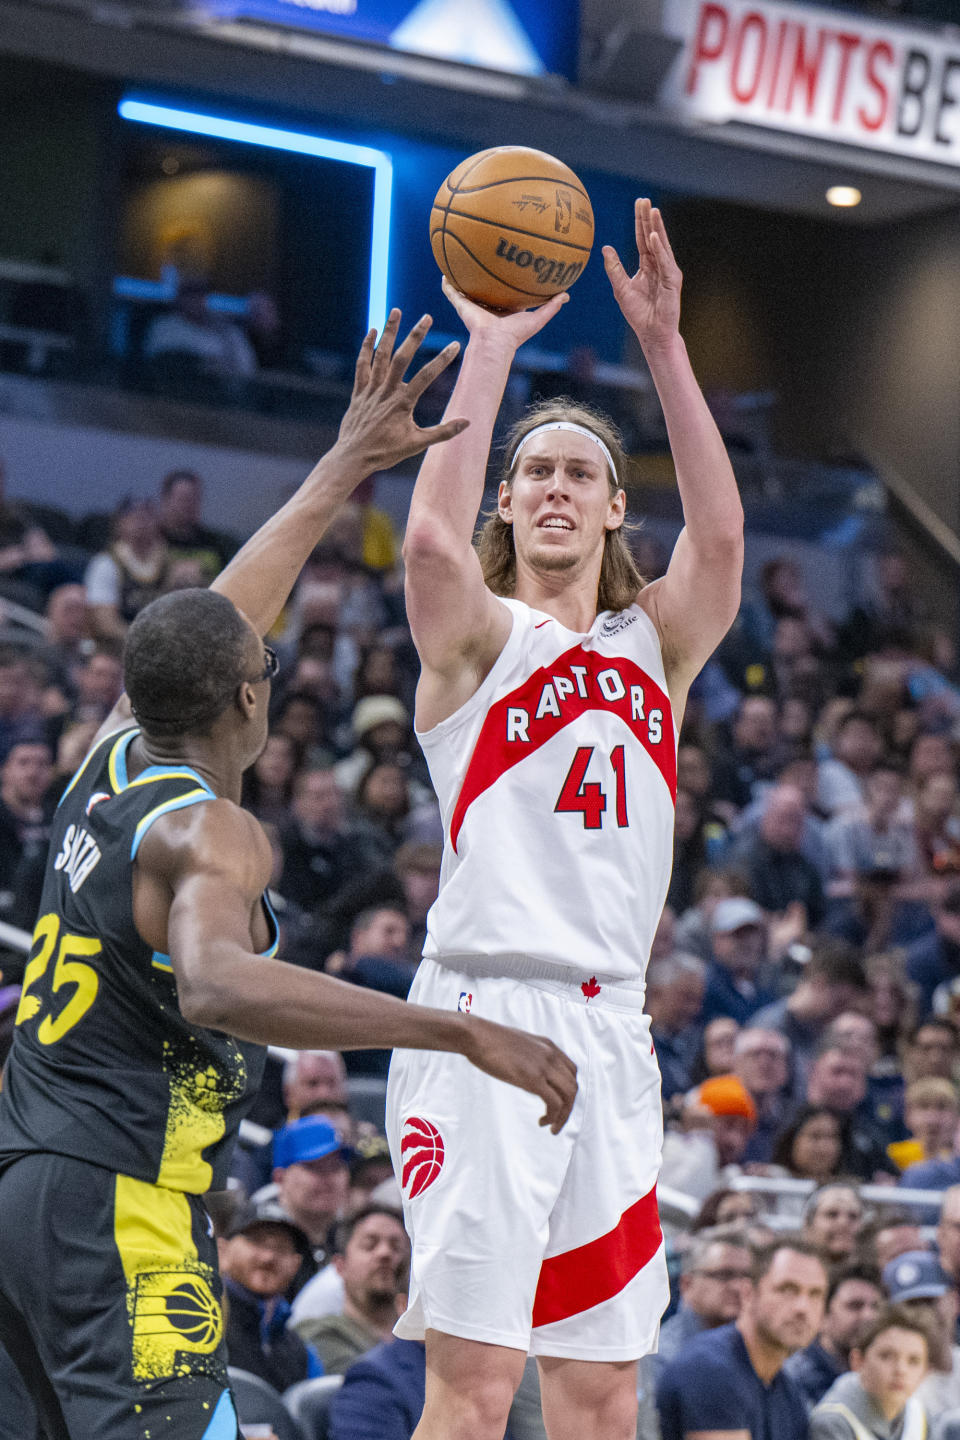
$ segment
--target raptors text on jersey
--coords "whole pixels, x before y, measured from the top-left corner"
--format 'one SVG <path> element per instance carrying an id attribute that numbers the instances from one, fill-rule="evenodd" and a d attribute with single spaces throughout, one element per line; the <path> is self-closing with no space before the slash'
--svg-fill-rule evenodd
<path id="1" fill-rule="evenodd" d="M 516 600 L 503 600 L 514 616 L 510 637 L 487 678 L 465 706 L 420 737 L 443 813 L 446 841 L 439 896 L 429 916 L 426 955 L 504 957 L 505 974 L 512 954 L 612 979 L 640 980 L 670 882 L 676 788 L 676 736 L 657 632 L 641 607 L 599 615 L 588 633 L 578 634 Z"/>

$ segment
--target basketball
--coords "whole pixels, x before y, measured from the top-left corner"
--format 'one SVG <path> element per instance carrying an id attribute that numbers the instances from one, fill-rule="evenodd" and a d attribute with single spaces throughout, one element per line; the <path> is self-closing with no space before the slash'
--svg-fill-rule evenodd
<path id="1" fill-rule="evenodd" d="M 444 180 L 432 205 L 429 236 L 437 263 L 452 285 L 470 299 L 495 311 L 517 311 L 539 305 L 557 293 L 567 290 L 580 276 L 588 260 L 594 239 L 594 219 L 589 197 L 575 174 L 557 159 L 541 151 L 518 146 L 501 146 L 482 151 L 461 162 Z"/>

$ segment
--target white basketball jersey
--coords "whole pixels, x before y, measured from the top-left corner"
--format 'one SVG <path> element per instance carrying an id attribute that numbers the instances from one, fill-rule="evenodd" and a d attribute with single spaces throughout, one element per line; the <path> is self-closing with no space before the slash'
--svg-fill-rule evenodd
<path id="1" fill-rule="evenodd" d="M 442 810 L 446 839 L 438 898 L 428 916 L 425 955 L 502 957 L 506 974 L 513 955 L 613 979 L 642 980 L 671 873 L 676 785 L 676 738 L 657 631 L 641 607 L 600 614 L 587 634 L 570 631 L 549 616 L 515 600 L 503 600 L 514 616 L 510 637 L 482 686 L 458 711 L 419 737 Z"/>

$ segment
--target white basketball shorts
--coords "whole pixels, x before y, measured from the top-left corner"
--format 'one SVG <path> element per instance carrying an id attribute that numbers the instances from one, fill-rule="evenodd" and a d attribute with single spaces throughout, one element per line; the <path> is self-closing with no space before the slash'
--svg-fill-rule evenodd
<path id="1" fill-rule="evenodd" d="M 655 1191 L 662 1146 L 660 1079 L 639 989 L 511 957 L 495 970 L 464 959 L 422 962 L 409 998 L 424 1005 L 463 1011 L 551 1038 L 578 1066 L 579 1091 L 570 1119 L 558 1136 L 538 1123 L 545 1107 L 540 1099 L 485 1074 L 457 1054 L 401 1050 L 393 1054 L 387 1097 L 387 1129 L 413 1249 L 409 1308 L 395 1328 L 402 1338 L 423 1339 L 426 1329 L 548 1356 L 619 1362 L 654 1351 L 669 1290 Z"/>

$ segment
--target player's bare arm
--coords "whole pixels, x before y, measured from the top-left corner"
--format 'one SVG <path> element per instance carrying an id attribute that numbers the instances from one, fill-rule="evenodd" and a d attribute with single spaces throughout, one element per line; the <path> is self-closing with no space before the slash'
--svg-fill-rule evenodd
<path id="1" fill-rule="evenodd" d="M 485 1072 L 541 1097 L 546 1109 L 541 1122 L 557 1132 L 568 1119 L 577 1092 L 576 1067 L 550 1040 L 468 1016 L 419 1006 L 258 955 L 267 941 L 261 898 L 270 876 L 270 845 L 257 821 L 228 800 L 217 800 L 160 818 L 150 830 L 136 858 L 133 913 L 144 941 L 170 956 L 177 982 L 179 1006 L 186 1020 L 257 1043 L 314 1049 L 413 1048 L 460 1053 Z"/>
<path id="2" fill-rule="evenodd" d="M 469 423 L 451 408 L 441 424 L 422 429 L 412 416 L 420 397 L 457 355 L 460 345 L 453 341 L 405 382 L 404 378 L 433 322 L 424 314 L 400 345 L 396 344 L 402 312 L 393 309 L 379 341 L 373 329 L 365 337 L 358 356 L 351 399 L 339 428 L 338 439 L 294 494 L 250 539 L 211 585 L 244 612 L 260 635 L 266 635 L 278 618 L 303 567 L 339 509 L 365 478 L 461 433 Z M 128 700 L 124 695 L 95 737 L 93 743 L 132 719 Z"/>
<path id="3" fill-rule="evenodd" d="M 660 632 L 667 677 L 675 710 L 681 712 L 688 687 L 729 628 L 739 608 L 743 553 L 743 513 L 732 469 L 723 442 L 696 381 L 679 329 L 682 274 L 673 255 L 660 212 L 646 198 L 636 201 L 635 223 L 639 262 L 635 275 L 628 275 L 612 246 L 603 247 L 605 267 L 619 306 L 640 342 L 663 408 L 683 507 L 684 523 L 665 576 L 642 591 L 639 599 Z"/>
<path id="4" fill-rule="evenodd" d="M 465 298 L 444 280 L 444 292 L 468 330 L 469 340 L 446 414 L 468 418 L 469 428 L 440 450 L 428 452 L 420 469 L 410 507 L 404 543 L 407 613 L 423 668 L 417 696 L 417 725 L 426 730 L 451 714 L 473 694 L 493 664 L 510 633 L 509 612 L 486 588 L 472 540 L 481 502 L 493 428 L 514 357 L 519 346 L 541 330 L 568 299 L 563 293 L 535 310 L 498 316 Z"/>

